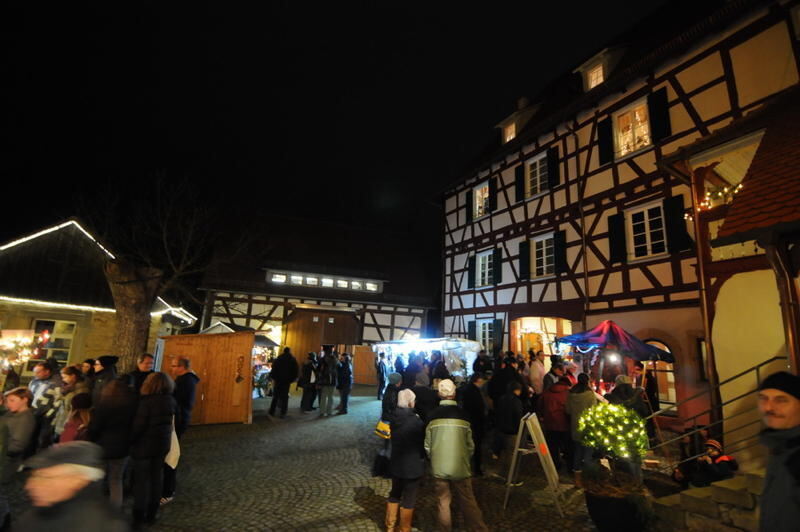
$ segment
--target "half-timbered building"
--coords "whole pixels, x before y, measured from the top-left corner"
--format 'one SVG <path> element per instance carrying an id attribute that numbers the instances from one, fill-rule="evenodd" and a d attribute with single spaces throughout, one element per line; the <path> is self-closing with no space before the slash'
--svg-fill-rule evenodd
<path id="1" fill-rule="evenodd" d="M 444 334 L 478 339 L 488 348 L 522 351 L 541 348 L 549 352 L 553 338 L 612 319 L 640 337 L 674 353 L 675 367 L 662 366 L 659 381 L 662 402 L 672 402 L 705 389 L 707 376 L 703 357 L 706 335 L 701 311 L 692 210 L 692 191 L 688 182 L 659 167 L 660 160 L 748 115 L 776 94 L 798 83 L 798 2 L 735 1 L 699 3 L 682 14 L 670 3 L 543 91 L 537 99 L 519 101 L 518 110 L 498 125 L 502 134 L 495 151 L 444 193 Z"/>
<path id="2" fill-rule="evenodd" d="M 290 347 L 298 358 L 309 352 L 319 352 L 323 346 L 353 346 L 393 340 L 411 340 L 430 335 L 429 327 L 438 325 L 429 321 L 429 314 L 435 307 L 436 294 L 416 263 L 418 259 L 396 240 L 378 232 L 336 225 L 310 223 L 311 227 L 301 227 L 301 221 L 293 221 L 281 227 L 262 259 L 248 253 L 235 261 L 222 263 L 206 274 L 201 287 L 206 293 L 201 329 L 218 321 L 251 328 L 282 346 Z M 361 248 L 363 241 L 374 241 L 369 250 Z M 359 238 L 351 238 L 356 232 L 363 233 Z M 280 227 L 274 221 L 272 228 Z"/>

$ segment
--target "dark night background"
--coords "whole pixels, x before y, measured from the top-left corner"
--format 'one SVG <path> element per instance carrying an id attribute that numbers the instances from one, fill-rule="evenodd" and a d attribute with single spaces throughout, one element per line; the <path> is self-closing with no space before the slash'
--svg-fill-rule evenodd
<path id="1" fill-rule="evenodd" d="M 454 2 L 339 2 L 333 3 L 271 2 L 254 11 L 226 2 L 207 3 L 143 2 L 124 7 L 120 2 L 43 4 L 9 0 L 0 9 L 3 57 L 0 74 L 5 90 L 0 121 L 0 171 L 7 207 L 0 233 L 3 242 L 75 214 L 75 202 L 90 203 L 107 181 L 115 184 L 133 203 L 147 201 L 153 179 L 188 180 L 225 212 L 229 231 L 259 231 L 256 214 L 270 214 L 394 230 L 431 257 L 438 272 L 441 213 L 435 203 L 438 191 L 457 177 L 487 144 L 500 138 L 493 125 L 512 112 L 518 96 L 535 94 L 551 78 L 570 71 L 663 2 L 501 3 L 474 7 Z"/>

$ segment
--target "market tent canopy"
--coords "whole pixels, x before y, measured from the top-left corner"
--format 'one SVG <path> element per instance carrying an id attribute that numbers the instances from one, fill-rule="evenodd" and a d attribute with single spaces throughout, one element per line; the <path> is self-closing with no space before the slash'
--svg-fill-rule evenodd
<path id="1" fill-rule="evenodd" d="M 656 347 L 645 343 L 626 331 L 614 322 L 610 320 L 605 320 L 591 330 L 555 339 L 556 344 L 562 344 L 574 346 L 584 352 L 593 349 L 603 349 L 616 350 L 621 354 L 638 361 L 657 360 L 673 363 L 674 359 L 672 354 Z"/>

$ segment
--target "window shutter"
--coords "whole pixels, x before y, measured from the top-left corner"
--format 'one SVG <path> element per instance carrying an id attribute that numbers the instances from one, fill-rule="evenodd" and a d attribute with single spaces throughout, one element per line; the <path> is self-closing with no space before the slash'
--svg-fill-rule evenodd
<path id="1" fill-rule="evenodd" d="M 503 319 L 495 319 L 493 323 L 493 330 L 494 344 L 492 347 L 493 353 L 498 353 L 502 351 L 503 343 L 504 332 L 503 327 Z"/>
<path id="2" fill-rule="evenodd" d="M 521 280 L 530 278 L 530 241 L 526 239 L 519 243 L 519 276 Z"/>
<path id="3" fill-rule="evenodd" d="M 610 261 L 612 264 L 617 263 L 627 263 L 627 258 L 625 224 L 624 215 L 620 213 L 608 217 L 608 233 L 609 239 Z"/>
<path id="4" fill-rule="evenodd" d="M 559 157 L 558 148 L 554 148 L 548 149 L 547 156 L 548 180 L 549 188 L 552 189 L 556 187 L 560 184 L 560 166 L 558 162 Z"/>
<path id="5" fill-rule="evenodd" d="M 473 202 L 473 193 L 472 189 L 469 189 L 466 194 L 466 222 L 471 222 L 473 218 L 473 211 L 474 207 Z"/>
<path id="6" fill-rule="evenodd" d="M 648 106 L 651 134 L 652 140 L 654 144 L 667 137 L 671 134 L 671 126 L 669 112 L 669 106 L 667 92 L 667 88 L 664 87 L 648 95 Z"/>
<path id="7" fill-rule="evenodd" d="M 467 288 L 474 288 L 476 283 L 476 258 L 477 257 L 473 256 L 468 258 L 468 271 Z"/>
<path id="8" fill-rule="evenodd" d="M 665 226 L 667 237 L 668 252 L 675 253 L 693 248 L 693 242 L 686 230 L 686 223 L 684 217 L 683 195 L 677 195 L 664 200 L 663 206 L 664 210 Z"/>
<path id="9" fill-rule="evenodd" d="M 498 182 L 498 178 L 490 178 L 488 183 L 489 187 L 489 205 L 488 210 L 491 212 L 497 210 L 497 204 Z"/>
<path id="10" fill-rule="evenodd" d="M 569 268 L 567 263 L 566 252 L 566 231 L 559 231 L 553 234 L 554 265 L 556 275 L 567 272 Z"/>
<path id="11" fill-rule="evenodd" d="M 472 320 L 474 321 L 469 321 L 467 324 L 467 339 L 472 340 L 477 340 L 477 326 L 476 321 Z"/>
<path id="12" fill-rule="evenodd" d="M 611 116 L 598 123 L 598 138 L 599 160 L 599 164 L 602 165 L 613 161 L 614 157 L 613 129 Z"/>
<path id="13" fill-rule="evenodd" d="M 515 168 L 515 196 L 516 202 L 524 201 L 525 197 L 525 164 L 524 162 Z"/>
<path id="14" fill-rule="evenodd" d="M 498 247 L 493 250 L 493 284 L 499 284 L 502 280 L 502 248 Z"/>

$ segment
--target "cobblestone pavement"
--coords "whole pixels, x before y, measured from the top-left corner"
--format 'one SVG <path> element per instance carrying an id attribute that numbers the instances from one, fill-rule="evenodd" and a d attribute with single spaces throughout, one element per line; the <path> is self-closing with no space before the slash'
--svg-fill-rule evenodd
<path id="1" fill-rule="evenodd" d="M 299 395 L 292 393 L 288 417 L 282 419 L 267 417 L 265 400 L 256 400 L 253 425 L 235 424 L 191 427 L 183 438 L 177 495 L 173 502 L 163 507 L 159 521 L 151 530 L 166 531 L 334 531 L 383 531 L 385 503 L 391 481 L 371 476 L 370 469 L 375 451 L 381 442 L 371 433 L 381 409 L 371 387 L 356 387 L 348 415 L 320 419 L 316 414 L 302 414 L 299 410 Z M 474 480 L 474 490 L 490 530 L 539 531 L 575 531 L 594 530 L 587 516 L 582 494 L 572 489 L 565 518 L 560 518 L 549 494 L 544 491 L 545 481 L 536 456 L 527 456 L 521 466 L 522 487 L 513 488 L 508 511 L 501 510 L 505 489 L 501 480 L 485 477 Z M 414 530 L 435 530 L 436 501 L 431 482 L 426 482 L 421 489 L 414 518 Z M 454 503 L 455 530 L 463 530 L 463 524 Z"/>

